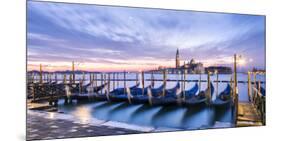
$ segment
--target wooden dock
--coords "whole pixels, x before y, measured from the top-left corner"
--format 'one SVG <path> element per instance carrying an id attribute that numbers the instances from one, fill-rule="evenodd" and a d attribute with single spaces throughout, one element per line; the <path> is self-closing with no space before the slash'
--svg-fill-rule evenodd
<path id="1" fill-rule="evenodd" d="M 252 103 L 248 102 L 239 102 L 238 106 L 238 110 L 237 125 L 236 125 L 237 127 L 252 126 L 259 126 L 263 125 L 261 116 L 258 111 Z"/>

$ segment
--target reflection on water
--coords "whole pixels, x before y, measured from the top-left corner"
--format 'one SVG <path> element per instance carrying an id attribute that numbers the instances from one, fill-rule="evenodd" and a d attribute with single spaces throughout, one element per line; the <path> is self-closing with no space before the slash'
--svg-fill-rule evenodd
<path id="1" fill-rule="evenodd" d="M 47 118 L 54 119 L 55 113 L 51 112 L 49 112 L 49 117 Z"/>
<path id="2" fill-rule="evenodd" d="M 144 104 L 139 104 L 135 105 L 124 102 L 119 103 L 111 102 L 94 102 L 92 103 L 77 104 L 69 105 L 59 105 L 59 110 L 65 112 L 65 113 L 74 115 L 77 119 L 83 123 L 87 123 L 93 118 L 109 121 L 115 121 L 122 122 L 144 126 L 151 126 L 157 128 L 165 127 L 168 128 L 188 129 L 207 128 L 211 128 L 215 123 L 217 121 L 230 123 L 232 121 L 231 116 L 230 108 L 228 107 L 220 109 L 217 108 L 197 107 L 172 106 L 152 106 Z"/>
<path id="3" fill-rule="evenodd" d="M 73 111 L 73 115 L 79 119 L 82 124 L 90 123 L 88 122 L 90 121 L 92 117 L 91 113 L 92 109 L 90 108 L 89 108 L 82 106 L 78 106 L 74 112 Z"/>

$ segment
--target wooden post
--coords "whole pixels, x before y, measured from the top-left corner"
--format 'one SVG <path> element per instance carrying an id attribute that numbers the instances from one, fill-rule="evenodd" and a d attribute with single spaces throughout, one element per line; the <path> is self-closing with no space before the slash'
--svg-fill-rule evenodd
<path id="1" fill-rule="evenodd" d="M 237 126 L 238 111 L 238 101 L 237 86 L 237 56 L 238 55 L 234 54 L 234 96 L 235 110 L 235 123 Z"/>
<path id="2" fill-rule="evenodd" d="M 208 91 L 207 95 L 207 99 L 208 103 L 207 103 L 210 107 L 211 99 L 212 101 L 211 96 L 211 86 L 210 77 L 210 73 L 208 70 L 207 83 L 208 90 L 207 93 Z"/>
<path id="3" fill-rule="evenodd" d="M 184 70 L 184 79 L 183 92 L 183 97 L 185 100 L 185 94 L 186 84 L 187 76 L 187 72 L 185 68 Z"/>
<path id="4" fill-rule="evenodd" d="M 52 73 L 48 72 L 49 83 L 53 82 L 52 81 Z"/>
<path id="5" fill-rule="evenodd" d="M 66 74 L 64 74 L 63 77 L 63 83 L 66 84 Z"/>
<path id="6" fill-rule="evenodd" d="M 144 95 L 144 71 L 141 72 L 142 76 L 142 95 Z"/>
<path id="7" fill-rule="evenodd" d="M 115 73 L 113 73 L 113 91 L 115 88 Z"/>
<path id="8" fill-rule="evenodd" d="M 218 97 L 219 93 L 218 87 L 219 83 L 218 84 L 219 78 L 219 74 L 217 70 L 216 71 L 216 77 L 217 75 L 216 80 L 217 78 L 216 87 L 216 97 Z"/>
<path id="9" fill-rule="evenodd" d="M 93 73 L 92 76 L 92 86 L 94 91 L 95 85 L 96 79 L 95 81 L 96 77 L 95 79 L 95 73 Z"/>
<path id="10" fill-rule="evenodd" d="M 46 77 L 47 83 L 51 82 L 49 80 L 49 75 L 50 77 L 49 73 L 49 71 L 46 75 L 48 76 Z"/>
<path id="11" fill-rule="evenodd" d="M 75 83 L 75 70 L 74 61 L 72 61 L 72 71 L 73 81 L 72 79 L 73 82 L 71 83 Z"/>
<path id="12" fill-rule="evenodd" d="M 138 83 L 138 73 L 136 71 L 136 86 Z"/>
<path id="13" fill-rule="evenodd" d="M 55 73 L 55 81 L 57 84 L 57 73 Z"/>
<path id="14" fill-rule="evenodd" d="M 261 95 L 261 81 L 259 79 L 258 84 L 258 91 Z"/>
<path id="15" fill-rule="evenodd" d="M 126 71 L 124 69 L 124 94 L 126 94 Z"/>
<path id="16" fill-rule="evenodd" d="M 69 83 L 72 84 L 73 84 L 72 77 L 71 73 L 69 76 Z"/>
<path id="17" fill-rule="evenodd" d="M 42 84 L 43 82 L 43 81 L 42 74 L 43 76 L 42 69 L 42 64 L 40 64 L 40 78 L 39 83 Z"/>
<path id="18" fill-rule="evenodd" d="M 108 73 L 107 87 L 107 93 L 106 91 L 107 100 L 110 101 L 109 95 L 110 93 L 110 73 Z"/>
<path id="19" fill-rule="evenodd" d="M 98 74 L 94 73 L 93 75 L 94 77 L 93 76 L 94 80 L 94 84 L 95 82 L 94 87 L 97 87 L 98 83 L 97 85 L 98 78 Z"/>
<path id="20" fill-rule="evenodd" d="M 254 88 L 258 89 L 257 88 L 257 81 L 256 77 L 257 73 L 255 71 L 254 73 Z M 257 94 L 256 90 L 255 92 L 255 96 Z"/>
<path id="21" fill-rule="evenodd" d="M 103 75 L 104 84 L 106 87 L 107 82 L 106 73 Z M 106 91 L 107 90 L 104 90 L 104 94 Z"/>
<path id="22" fill-rule="evenodd" d="M 33 83 L 34 83 L 34 73 L 31 73 L 31 78 L 30 82 Z"/>
<path id="23" fill-rule="evenodd" d="M 82 78 L 82 82 L 86 81 L 85 80 L 85 73 L 83 71 Z"/>
<path id="24" fill-rule="evenodd" d="M 180 77 L 181 82 L 180 80 L 180 82 L 181 86 L 183 86 L 183 79 L 184 75 L 182 71 L 179 71 L 181 79 Z M 181 87 L 181 91 L 183 91 L 183 87 L 182 87 Z"/>
<path id="25" fill-rule="evenodd" d="M 199 72 L 199 93 L 201 90 L 201 72 Z"/>
<path id="26" fill-rule="evenodd" d="M 117 80 L 116 78 L 117 82 L 117 88 L 119 88 L 119 71 L 117 74 Z"/>
<path id="27" fill-rule="evenodd" d="M 166 84 L 166 70 L 164 68 L 163 73 L 163 84 L 164 84 L 162 96 L 164 97 L 165 96 Z"/>
<path id="28" fill-rule="evenodd" d="M 248 100 L 251 101 L 252 101 L 251 98 L 251 88 L 252 90 L 251 83 L 251 73 L 252 72 L 248 71 Z"/>
<path id="29" fill-rule="evenodd" d="M 151 75 L 151 87 L 154 88 L 154 74 L 152 70 Z"/>
<path id="30" fill-rule="evenodd" d="M 100 73 L 100 84 L 103 85 L 103 75 L 104 74 Z M 101 89 L 100 93 L 101 91 L 101 95 L 103 93 L 103 89 Z"/>
<path id="31" fill-rule="evenodd" d="M 93 86 L 92 75 L 93 74 L 89 73 L 89 82 L 91 86 Z"/>
<path id="32" fill-rule="evenodd" d="M 82 89 L 83 79 L 79 78 L 79 82 L 78 80 L 79 84 L 79 94 L 83 93 L 82 92 Z"/>

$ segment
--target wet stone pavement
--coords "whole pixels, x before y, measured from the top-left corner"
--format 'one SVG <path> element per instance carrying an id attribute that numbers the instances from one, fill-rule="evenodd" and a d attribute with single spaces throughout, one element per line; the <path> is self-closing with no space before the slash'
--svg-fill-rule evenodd
<path id="1" fill-rule="evenodd" d="M 139 131 L 137 131 L 120 128 L 105 126 L 101 125 L 97 126 L 90 125 L 78 123 L 71 121 L 60 119 L 50 119 L 39 116 L 33 115 L 28 115 L 27 120 L 27 140 L 31 140 L 50 139 L 69 138 L 78 137 L 90 137 L 97 136 L 114 135 L 118 135 L 131 134 L 142 133 Z"/>

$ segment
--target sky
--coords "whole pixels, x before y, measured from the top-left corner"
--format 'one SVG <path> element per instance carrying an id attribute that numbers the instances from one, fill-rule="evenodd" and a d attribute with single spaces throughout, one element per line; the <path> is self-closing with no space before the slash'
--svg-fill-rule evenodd
<path id="1" fill-rule="evenodd" d="M 238 68 L 251 69 L 254 67 L 264 69 L 265 65 L 265 17 L 263 16 L 203 12 L 137 8 L 105 6 L 79 4 L 59 3 L 28 1 L 27 10 L 27 66 L 28 70 L 39 70 L 40 63 L 46 71 L 54 71 L 71 70 L 72 61 L 75 61 L 75 67 L 80 70 L 97 71 L 136 71 L 154 69 L 160 66 L 171 67 L 175 67 L 175 60 L 176 50 L 179 48 L 181 64 L 193 58 L 198 62 L 202 62 L 205 67 L 214 65 L 233 66 L 233 56 L 235 53 L 241 56 Z"/>

